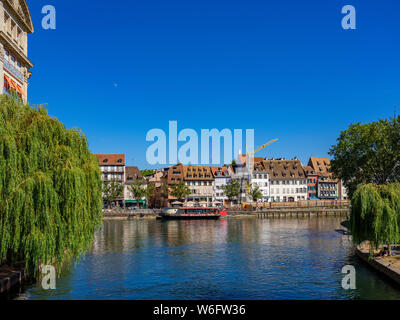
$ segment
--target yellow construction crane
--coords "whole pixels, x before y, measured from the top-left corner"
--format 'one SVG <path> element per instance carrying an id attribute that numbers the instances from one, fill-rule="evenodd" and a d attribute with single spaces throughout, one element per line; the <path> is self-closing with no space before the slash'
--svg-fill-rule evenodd
<path id="1" fill-rule="evenodd" d="M 280 139 L 275 139 L 266 143 L 258 148 L 254 151 L 249 153 L 246 144 L 246 150 L 247 154 L 246 159 L 248 163 L 245 165 L 248 165 L 250 161 L 249 160 L 250 156 L 252 156 L 256 153 L 260 151 L 273 143 L 279 140 Z M 246 187 L 246 194 L 249 194 L 250 184 L 250 178 Z"/>
<path id="2" fill-rule="evenodd" d="M 275 139 L 270 141 L 258 148 L 254 151 L 250 153 L 249 153 L 247 149 L 247 144 L 246 147 L 247 156 L 251 156 L 260 151 L 266 147 L 279 140 L 280 139 Z"/>

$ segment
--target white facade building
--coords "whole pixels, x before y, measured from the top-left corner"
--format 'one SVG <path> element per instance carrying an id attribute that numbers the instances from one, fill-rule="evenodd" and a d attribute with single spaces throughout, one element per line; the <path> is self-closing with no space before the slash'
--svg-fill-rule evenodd
<path id="1" fill-rule="evenodd" d="M 229 176 L 228 168 L 224 167 L 211 167 L 212 172 L 214 177 L 214 182 L 213 186 L 214 194 L 215 204 L 220 205 L 220 204 L 224 205 L 228 203 L 228 198 L 225 194 L 223 188 L 223 186 L 227 185 L 230 183 L 231 179 L 230 174 Z"/>
<path id="2" fill-rule="evenodd" d="M 307 200 L 307 183 L 306 179 L 290 179 L 286 180 L 271 180 L 271 187 L 270 198 L 271 196 L 270 202 L 292 202 L 304 200 Z"/>
<path id="3" fill-rule="evenodd" d="M 33 63 L 28 59 L 28 35 L 34 32 L 31 16 L 26 0 L 0 0 L 0 78 L 3 84 L 3 89 L 2 93 L 7 94 L 14 93 L 20 97 L 23 101 L 27 101 L 28 81 L 31 75 L 30 69 L 33 67 Z"/>
<path id="4" fill-rule="evenodd" d="M 258 200 L 261 202 L 268 202 L 270 198 L 270 183 L 269 176 L 268 172 L 263 170 L 263 169 L 258 170 L 258 167 L 256 163 L 254 170 L 252 174 L 250 183 L 253 187 L 258 186 L 262 194 L 262 198 Z"/>
<path id="5" fill-rule="evenodd" d="M 95 154 L 99 160 L 99 164 L 101 172 L 101 177 L 103 181 L 107 181 L 116 180 L 121 183 L 125 182 L 125 154 Z"/>
<path id="6" fill-rule="evenodd" d="M 241 164 L 237 164 L 229 166 L 228 171 L 230 176 L 232 180 L 236 180 L 239 182 L 240 186 L 240 191 L 239 196 L 237 200 L 237 203 L 249 202 L 251 201 L 248 196 L 248 189 L 251 178 L 251 174 L 249 169 L 246 163 L 239 163 Z"/>
<path id="7" fill-rule="evenodd" d="M 269 173 L 270 187 L 270 196 L 269 201 L 274 202 L 292 202 L 304 200 L 307 200 L 307 179 L 302 165 L 300 161 L 296 159 L 291 160 L 279 159 L 268 159 L 261 162 L 265 171 Z"/>
<path id="8" fill-rule="evenodd" d="M 338 200 L 348 200 L 348 194 L 347 189 L 344 185 L 343 181 L 340 181 L 339 187 L 340 189 L 340 199 Z"/>

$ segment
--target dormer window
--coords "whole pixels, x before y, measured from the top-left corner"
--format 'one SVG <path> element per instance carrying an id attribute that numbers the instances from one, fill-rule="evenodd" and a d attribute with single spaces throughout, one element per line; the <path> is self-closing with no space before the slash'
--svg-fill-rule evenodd
<path id="1" fill-rule="evenodd" d="M 108 163 L 108 159 L 104 159 L 103 162 L 104 163 Z"/>
<path id="2" fill-rule="evenodd" d="M 117 163 L 118 161 L 118 163 L 122 163 L 122 159 L 118 159 Z"/>

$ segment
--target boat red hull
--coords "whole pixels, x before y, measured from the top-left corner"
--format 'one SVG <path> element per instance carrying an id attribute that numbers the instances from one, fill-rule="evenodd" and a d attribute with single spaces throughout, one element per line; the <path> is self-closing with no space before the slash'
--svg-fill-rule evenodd
<path id="1" fill-rule="evenodd" d="M 217 220 L 222 216 L 218 215 L 204 215 L 198 214 L 190 215 L 183 214 L 179 215 L 163 215 L 159 217 L 163 220 Z"/>
<path id="2" fill-rule="evenodd" d="M 227 217 L 227 210 L 223 209 L 211 208 L 180 208 L 178 209 L 183 212 L 171 213 L 162 213 L 159 219 L 166 220 L 217 220 L 223 217 Z M 201 211 L 198 213 L 191 213 L 191 211 L 195 211 L 197 210 Z M 214 211 L 208 213 L 207 211 Z"/>

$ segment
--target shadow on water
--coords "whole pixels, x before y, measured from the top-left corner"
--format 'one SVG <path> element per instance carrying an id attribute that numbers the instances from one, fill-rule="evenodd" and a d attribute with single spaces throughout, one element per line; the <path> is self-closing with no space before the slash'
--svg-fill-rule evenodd
<path id="1" fill-rule="evenodd" d="M 354 254 L 354 248 L 348 235 L 337 232 L 341 227 L 341 218 L 328 217 L 322 218 L 274 219 L 236 219 L 213 221 L 106 221 L 96 235 L 90 252 L 79 260 L 75 267 L 61 276 L 57 283 L 57 289 L 45 291 L 38 284 L 28 286 L 14 296 L 21 299 L 400 299 L 400 289 L 364 265 Z M 343 265 L 355 265 L 357 290 L 344 290 L 341 286 Z"/>

